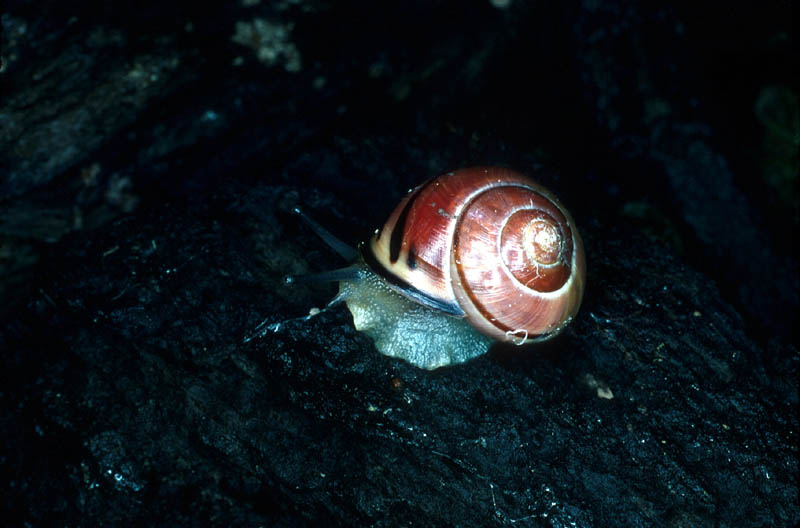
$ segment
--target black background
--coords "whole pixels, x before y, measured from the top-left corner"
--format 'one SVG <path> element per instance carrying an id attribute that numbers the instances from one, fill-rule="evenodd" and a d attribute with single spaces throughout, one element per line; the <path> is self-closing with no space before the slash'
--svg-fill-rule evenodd
<path id="1" fill-rule="evenodd" d="M 124 524 L 311 525 L 323 520 L 339 525 L 790 526 L 797 522 L 797 347 L 791 330 L 798 308 L 797 262 L 791 250 L 797 226 L 798 106 L 791 3 L 488 2 L 284 2 L 83 2 L 5 2 L 2 11 L 0 90 L 0 267 L 4 492 L 10 524 Z M 573 213 L 587 247 L 587 292 L 580 316 L 559 340 L 525 353 L 500 347 L 465 365 L 426 372 L 379 354 L 341 308 L 246 344 L 241 340 L 261 322 L 300 316 L 334 296 L 333 285 L 285 287 L 282 275 L 331 269 L 345 265 L 289 212 L 297 204 L 352 245 L 367 238 L 408 189 L 443 171 L 471 165 L 503 165 L 531 174 L 553 190 Z"/>

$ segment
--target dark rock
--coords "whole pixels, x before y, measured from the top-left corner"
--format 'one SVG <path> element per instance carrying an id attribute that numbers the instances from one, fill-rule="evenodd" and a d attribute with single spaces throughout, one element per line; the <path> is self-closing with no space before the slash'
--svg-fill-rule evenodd
<path id="1" fill-rule="evenodd" d="M 790 329 L 798 307 L 797 264 L 790 250 L 794 153 L 778 147 L 793 138 L 791 83 L 789 17 L 776 6 L 752 14 L 738 9 L 718 19 L 715 7 L 639 7 L 483 2 L 469 6 L 422 2 L 397 8 L 287 1 L 206 7 L 199 4 L 90 3 L 80 14 L 64 3 L 9 3 L 2 15 L 0 127 L 0 264 L 2 383 L 3 492 L 9 525 L 217 525 L 540 526 L 794 526 L 798 521 L 798 352 Z M 378 354 L 368 337 L 356 332 L 344 307 L 245 342 L 258 325 L 298 317 L 333 298 L 335 286 L 284 285 L 282 276 L 345 265 L 289 212 L 297 204 L 353 245 L 369 236 L 408 188 L 450 167 L 488 163 L 533 172 L 568 205 L 582 231 L 589 265 L 586 296 L 579 317 L 556 341 L 528 350 L 500 346 L 464 365 L 429 372 Z M 775 199 L 760 188 L 782 189 Z"/>

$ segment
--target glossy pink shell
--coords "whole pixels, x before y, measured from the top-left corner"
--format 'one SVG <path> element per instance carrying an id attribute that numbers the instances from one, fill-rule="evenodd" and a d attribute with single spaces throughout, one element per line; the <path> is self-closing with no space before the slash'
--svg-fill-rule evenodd
<path id="1" fill-rule="evenodd" d="M 369 242 L 370 264 L 403 294 L 455 316 L 464 316 L 481 332 L 495 339 L 519 344 L 532 340 L 544 340 L 558 333 L 577 314 L 584 290 L 585 261 L 582 243 L 572 217 L 547 189 L 515 171 L 503 168 L 479 167 L 449 172 L 426 182 L 410 192 L 398 205 L 385 224 Z"/>

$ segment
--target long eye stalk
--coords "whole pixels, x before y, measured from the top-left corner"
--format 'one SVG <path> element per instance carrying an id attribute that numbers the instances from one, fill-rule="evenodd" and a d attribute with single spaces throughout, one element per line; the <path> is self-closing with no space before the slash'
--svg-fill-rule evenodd
<path id="1" fill-rule="evenodd" d="M 357 250 L 342 241 L 318 223 L 303 212 L 299 207 L 294 207 L 293 212 L 302 218 L 322 240 L 344 259 L 349 262 L 354 261 L 357 256 Z"/>
<path id="2" fill-rule="evenodd" d="M 349 267 L 327 271 L 298 275 L 288 275 L 284 277 L 284 282 L 289 285 L 304 283 L 335 282 L 348 281 L 352 282 L 360 280 L 363 276 L 364 272 L 363 268 L 358 266 L 349 266 Z"/>

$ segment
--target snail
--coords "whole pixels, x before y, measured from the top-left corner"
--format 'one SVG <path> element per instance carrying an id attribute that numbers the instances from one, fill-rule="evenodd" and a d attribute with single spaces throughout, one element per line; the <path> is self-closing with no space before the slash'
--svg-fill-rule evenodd
<path id="1" fill-rule="evenodd" d="M 494 340 L 519 345 L 544 341 L 558 335 L 579 311 L 584 288 L 585 260 L 582 242 L 571 216 L 547 189 L 519 173 L 505 168 L 477 167 L 449 172 L 429 180 L 409 192 L 368 242 L 353 250 L 311 219 L 303 217 L 331 247 L 354 264 L 346 268 L 316 274 L 286 278 L 287 282 L 328 280 L 340 282 L 339 293 L 327 306 L 344 302 L 352 315 L 356 329 L 370 335 L 381 354 L 401 358 L 426 370 L 463 362 L 485 353 Z"/>

